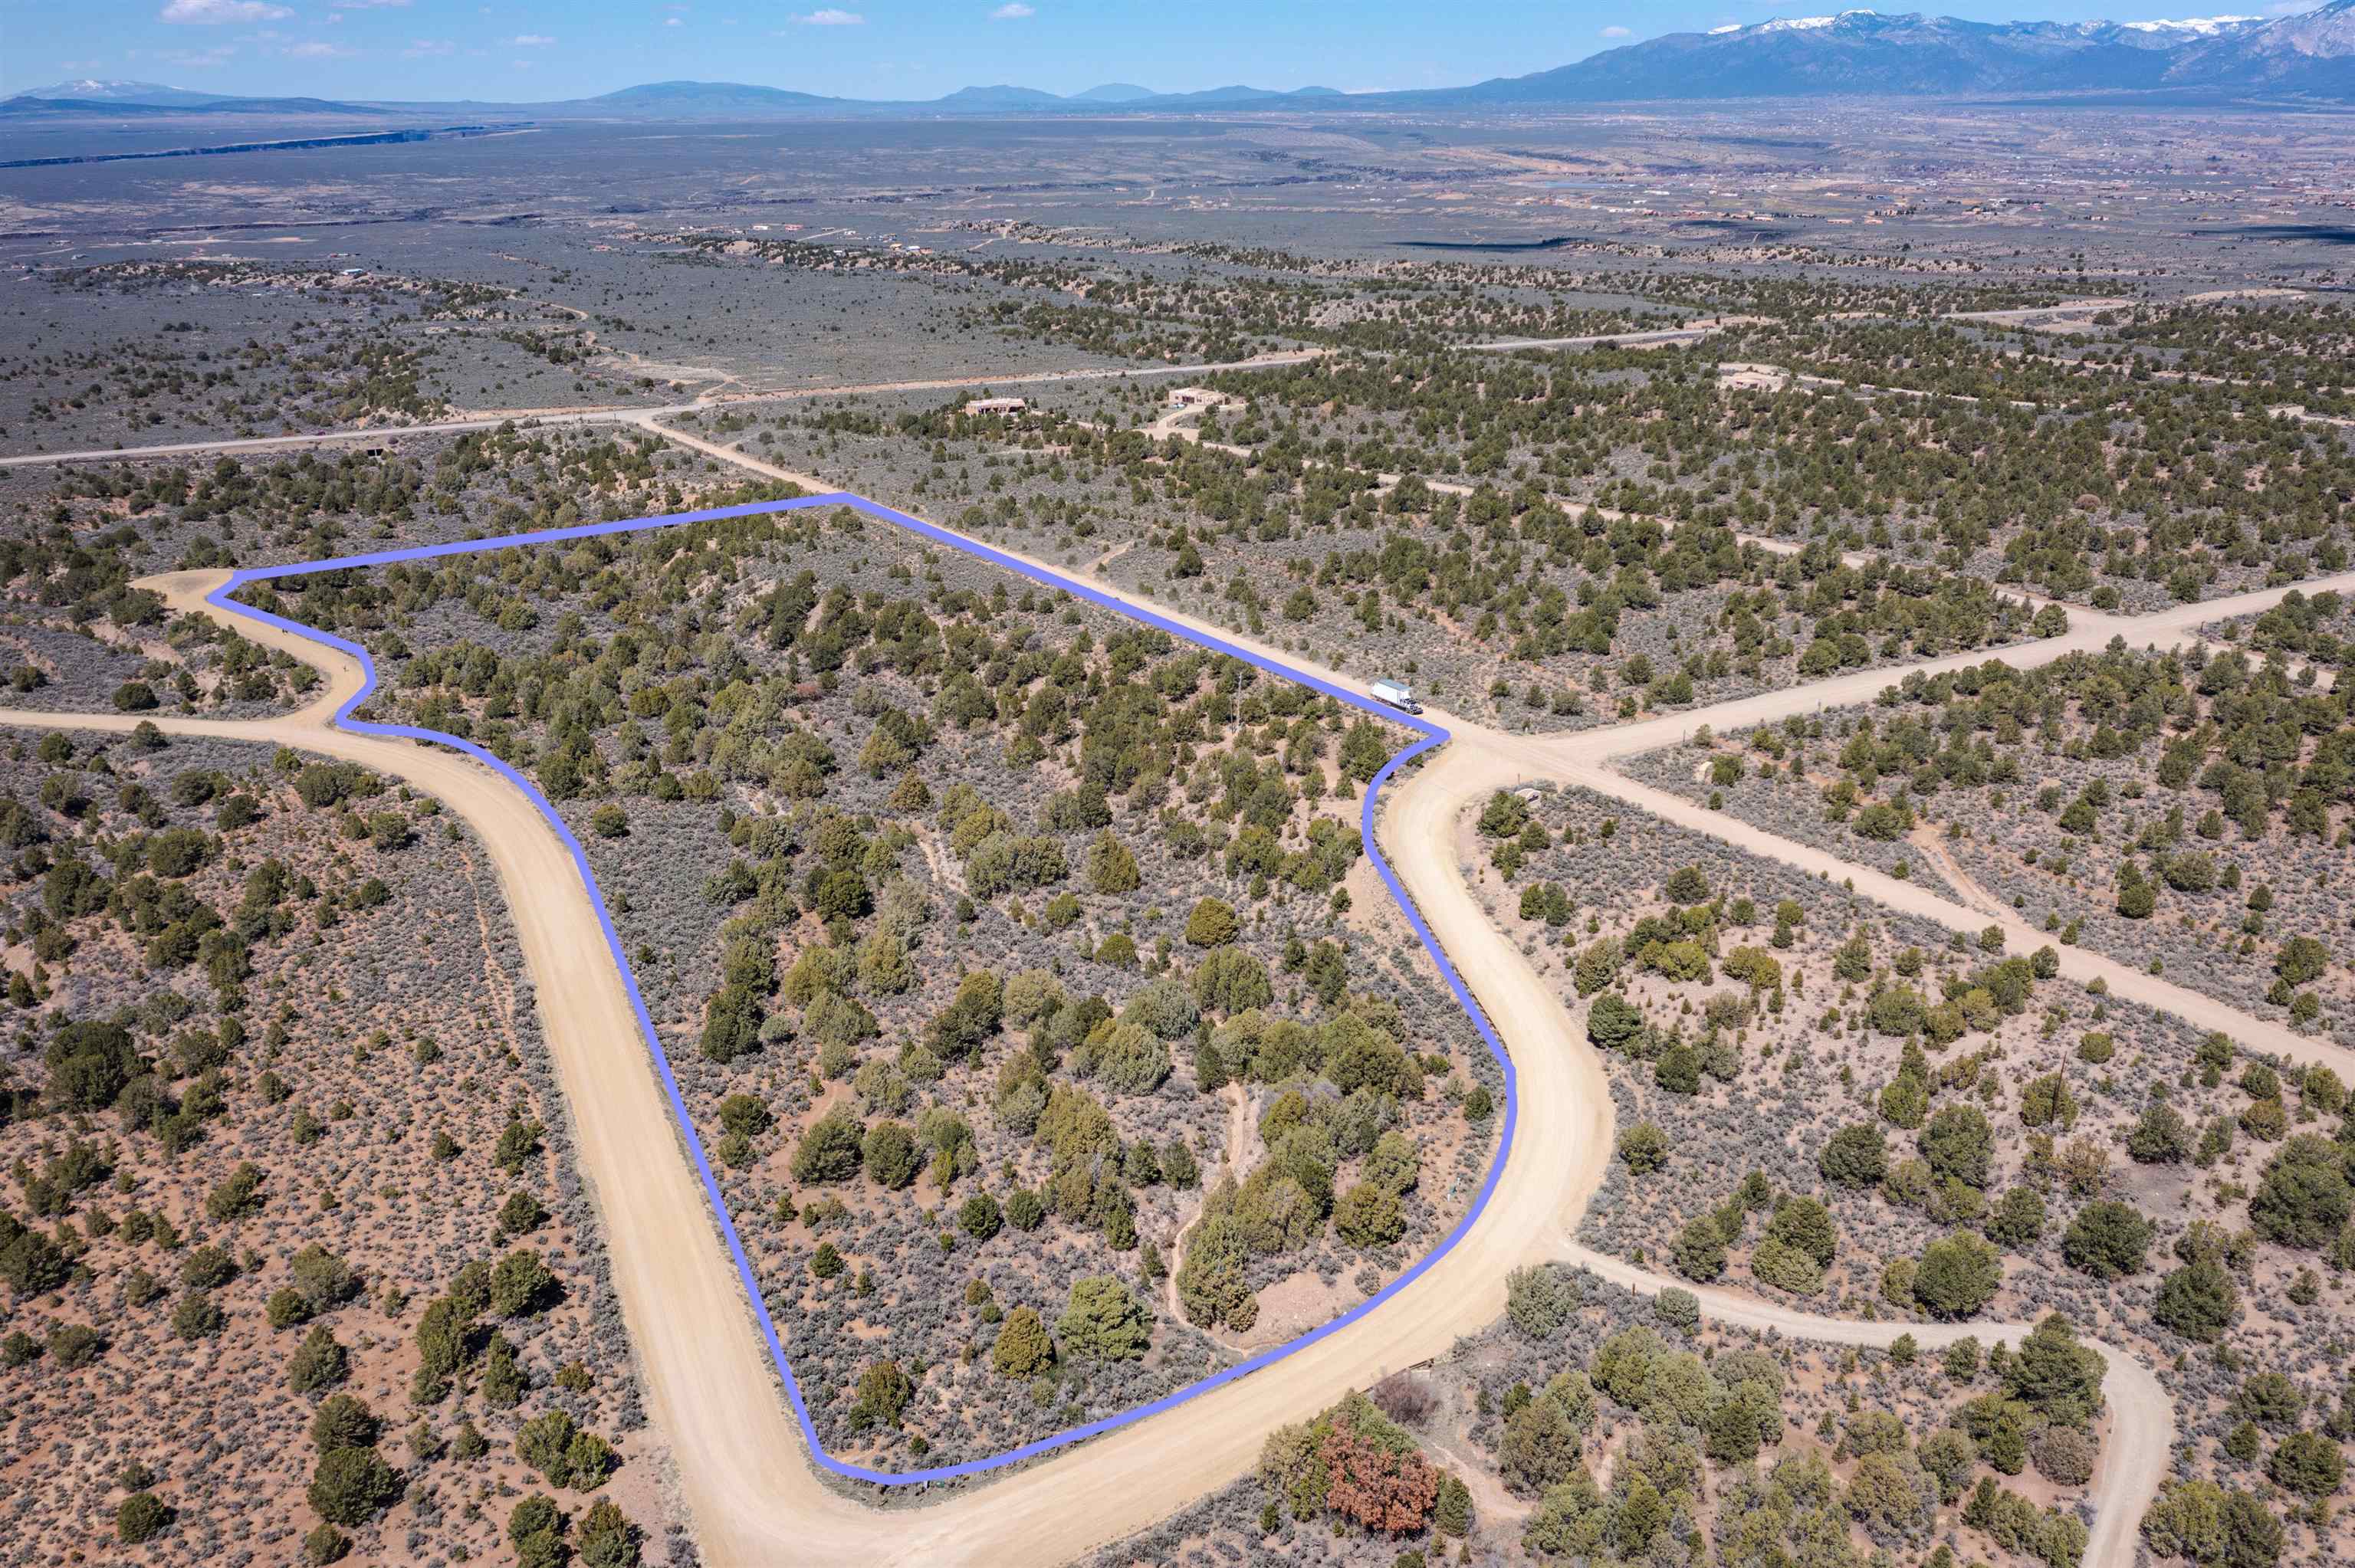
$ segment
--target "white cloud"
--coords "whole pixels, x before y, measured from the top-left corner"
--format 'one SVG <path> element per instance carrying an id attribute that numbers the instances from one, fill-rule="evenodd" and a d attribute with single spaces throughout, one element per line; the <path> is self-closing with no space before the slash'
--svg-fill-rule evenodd
<path id="1" fill-rule="evenodd" d="M 803 15 L 794 15 L 791 19 L 803 25 L 829 26 L 863 25 L 865 20 L 861 14 L 836 8 L 824 8 Z"/>
<path id="2" fill-rule="evenodd" d="M 284 57 L 301 58 L 348 58 L 358 52 L 349 47 L 314 40 L 287 46 L 280 51 Z"/>
<path id="3" fill-rule="evenodd" d="M 151 57 L 181 69 L 215 69 L 228 63 L 236 54 L 234 46 L 222 45 L 197 51 L 167 50 L 155 52 Z M 133 58 L 137 57 L 141 51 L 133 51 Z"/>
<path id="4" fill-rule="evenodd" d="M 455 53 L 455 45 L 450 41 L 442 39 L 416 39 L 401 52 L 404 58 L 412 58 L 446 57 Z"/>
<path id="5" fill-rule="evenodd" d="M 1002 5 L 988 14 L 992 20 L 1012 20 L 1027 18 L 1036 15 L 1034 7 L 1017 0 L 1011 0 L 1008 4 Z"/>
<path id="6" fill-rule="evenodd" d="M 287 18 L 294 15 L 290 9 L 258 0 L 169 0 L 159 14 L 159 20 L 169 24 L 197 25 L 249 24 Z"/>
<path id="7" fill-rule="evenodd" d="M 1616 39 L 1625 38 L 1633 36 L 1631 29 L 1625 26 L 1614 25 L 1604 27 L 1600 31 L 1600 36 L 1604 38 Z"/>
<path id="8" fill-rule="evenodd" d="M 682 26 L 684 23 L 678 16 L 674 16 L 666 19 L 664 26 L 673 27 Z"/>
<path id="9" fill-rule="evenodd" d="M 411 0 L 329 0 L 331 8 L 338 10 L 349 10 L 396 7 L 405 7 L 411 4 Z"/>
<path id="10" fill-rule="evenodd" d="M 550 46 L 558 41 L 553 36 L 531 34 L 516 36 L 511 41 L 513 47 L 525 48 L 534 48 Z"/>

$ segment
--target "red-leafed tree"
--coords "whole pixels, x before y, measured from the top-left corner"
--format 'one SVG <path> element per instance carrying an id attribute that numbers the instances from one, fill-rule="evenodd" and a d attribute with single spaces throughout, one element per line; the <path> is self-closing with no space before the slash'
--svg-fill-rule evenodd
<path id="1" fill-rule="evenodd" d="M 1417 1453 L 1398 1454 L 1358 1436 L 1348 1425 L 1337 1425 L 1323 1445 L 1320 1457 L 1331 1476 L 1326 1502 L 1331 1510 L 1368 1528 L 1398 1536 L 1423 1529 L 1435 1507 L 1441 1474 Z"/>

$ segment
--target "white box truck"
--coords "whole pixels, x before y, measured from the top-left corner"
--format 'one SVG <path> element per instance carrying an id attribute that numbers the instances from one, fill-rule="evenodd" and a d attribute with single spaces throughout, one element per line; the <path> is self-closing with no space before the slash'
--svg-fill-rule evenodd
<path id="1" fill-rule="evenodd" d="M 1422 705 L 1414 698 L 1410 688 L 1405 684 L 1387 679 L 1375 681 L 1369 688 L 1369 695 L 1378 702 L 1407 714 L 1419 715 L 1423 712 Z"/>

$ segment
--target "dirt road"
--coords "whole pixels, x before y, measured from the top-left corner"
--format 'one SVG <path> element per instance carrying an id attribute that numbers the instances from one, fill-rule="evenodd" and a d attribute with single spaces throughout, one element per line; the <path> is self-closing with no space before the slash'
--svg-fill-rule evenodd
<path id="1" fill-rule="evenodd" d="M 419 435 L 481 431 L 512 422 L 540 428 L 640 423 L 651 418 L 745 408 L 761 405 L 827 397 L 932 390 L 950 391 L 982 386 L 999 387 L 1130 378 L 1155 378 L 1278 367 L 1305 363 L 1327 355 L 1327 350 L 1259 355 L 1239 361 L 1174 366 L 1145 364 L 975 376 L 834 386 L 731 395 L 707 395 L 687 402 L 653 407 L 611 406 L 536 413 L 480 414 L 453 419 L 316 431 L 266 437 L 204 440 L 132 448 L 89 449 L 0 456 L 0 468 L 221 453 L 261 452 L 357 441 L 383 441 Z"/>
<path id="2" fill-rule="evenodd" d="M 1496 789 L 1534 776 L 1585 784 L 1765 854 L 1847 877 L 1891 904 L 1975 930 L 1987 917 L 1630 782 L 1607 767 L 1612 758 L 1672 741 L 1703 721 L 1723 727 L 1862 699 L 1895 677 L 1891 671 L 1864 672 L 1663 720 L 1561 737 L 1526 737 L 1456 721 L 1456 741 L 1391 794 L 1379 833 L 1404 885 L 1515 1056 L 1521 1133 L 1484 1218 L 1455 1250 L 1375 1314 L 1274 1365 L 1170 1412 L 930 1506 L 867 1509 L 814 1473 L 668 1111 L 596 914 L 559 840 L 513 785 L 456 753 L 331 728 L 326 719 L 360 680 L 353 660 L 278 629 L 247 620 L 241 632 L 322 667 L 327 690 L 299 714 L 255 722 L 155 717 L 164 730 L 279 743 L 362 763 L 438 796 L 484 839 L 513 909 L 587 1179 L 606 1223 L 615 1281 L 654 1417 L 668 1441 L 705 1556 L 713 1563 L 1045 1563 L 1063 1561 L 1135 1532 L 1249 1470 L 1266 1431 L 1429 1357 L 1497 1318 L 1508 1269 L 1539 1257 L 1565 1257 L 1640 1289 L 1667 1283 L 1570 1242 L 1611 1150 L 1611 1103 L 1600 1064 L 1562 1001 L 1490 920 L 1461 871 L 1457 832 L 1465 811 Z M 2132 1563 L 2135 1524 L 2165 1470 L 2173 1412 L 2148 1370 L 2111 1349 L 2115 1434 L 2105 1446 L 2092 1564 Z M 2348 1066 L 2347 1053 L 2276 1033 L 2200 997 L 2071 949 L 2064 973 L 2103 972 L 2116 993 L 2219 1023 L 2247 1042 Z M 1817 1318 L 1728 1293 L 1707 1292 L 1704 1305 L 1721 1320 L 1838 1342 L 1884 1345 L 1903 1330 L 1934 1343 L 1940 1330 Z M 2269 592 L 2136 621 L 2162 641 L 2198 622 L 2279 597 Z M 2107 641 L 2112 629 L 2100 617 L 2066 637 L 2004 652 L 2028 663 Z M 5 712 L 10 724 L 122 731 L 127 716 Z M 153 582 L 178 609 L 197 609 L 217 576 L 186 573 Z M 748 467 L 793 477 L 690 439 Z"/>
<path id="3" fill-rule="evenodd" d="M 1695 342 L 1734 326 L 1762 324 L 1770 318 L 1732 314 L 1689 326 L 1634 330 L 1619 333 L 1550 338 L 1518 338 L 1461 344 L 1465 351 L 1507 353 L 1532 350 L 1580 348 L 1606 344 L 1629 348 L 1673 345 Z"/>
<path id="4" fill-rule="evenodd" d="M 943 1502 L 879 1512 L 837 1493 L 813 1472 L 679 1140 L 595 915 L 563 846 L 525 797 L 497 775 L 450 751 L 341 732 L 325 720 L 360 681 L 353 661 L 259 622 L 240 622 L 243 634 L 316 663 L 330 676 L 325 693 L 298 715 L 250 722 L 153 717 L 164 731 L 282 744 L 365 765 L 432 793 L 470 823 L 487 846 L 516 918 L 561 1089 L 576 1127 L 580 1165 L 606 1224 L 613 1276 L 654 1419 L 669 1444 L 706 1560 L 715 1563 L 1060 1563 L 1133 1533 L 1250 1469 L 1265 1432 L 1401 1368 L 1435 1356 L 1500 1313 L 1508 1268 L 1552 1251 L 1600 1171 L 1608 1146 L 1608 1100 L 1577 1086 L 1582 1049 L 1532 972 L 1489 957 L 1504 983 L 1485 990 L 1494 1017 L 1531 1062 L 1522 1077 L 1523 1115 L 1553 1130 L 1549 1158 L 1513 1160 L 1482 1227 L 1374 1317 L 1164 1418 L 1124 1430 Z M 1498 776 L 1494 759 L 1469 750 L 1442 759 L 1396 793 L 1390 832 L 1411 849 L 1403 874 L 1450 950 L 1510 952 L 1455 875 L 1449 838 L 1465 802 L 1483 797 Z M 124 715 L 7 712 L 6 722 L 40 727 L 126 731 L 137 721 Z M 186 574 L 149 581 L 177 610 L 197 609 L 218 574 Z"/>

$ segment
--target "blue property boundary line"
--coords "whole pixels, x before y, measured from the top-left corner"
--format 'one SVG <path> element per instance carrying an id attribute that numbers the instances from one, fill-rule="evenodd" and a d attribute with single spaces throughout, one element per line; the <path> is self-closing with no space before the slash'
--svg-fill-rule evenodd
<path id="1" fill-rule="evenodd" d="M 565 845 L 590 896 L 673 1113 L 815 1463 L 837 1476 L 890 1487 L 947 1480 L 1004 1467 L 1169 1410 L 1302 1351 L 1364 1318 L 1423 1276 L 1467 1235 L 1494 1194 L 1512 1147 L 1519 1110 L 1515 1067 L 1500 1039 L 1433 936 L 1375 841 L 1374 812 L 1379 794 L 1401 767 L 1450 739 L 1447 729 L 1081 582 L 848 492 L 828 493 L 236 571 L 206 599 L 227 613 L 247 616 L 354 656 L 365 673 L 361 688 L 331 715 L 331 722 L 355 733 L 420 740 L 453 748 L 481 761 L 522 790 Z M 986 1458 L 920 1470 L 880 1471 L 837 1459 L 826 1451 L 641 992 L 581 843 L 543 793 L 518 770 L 474 743 L 430 728 L 356 719 L 350 715 L 378 690 L 377 670 L 367 650 L 353 641 L 228 599 L 244 586 L 276 579 L 819 507 L 847 507 L 1258 669 L 1419 733 L 1422 737 L 1391 757 L 1367 787 L 1360 810 L 1361 842 L 1385 885 L 1503 1072 L 1506 1113 L 1495 1157 L 1465 1214 L 1437 1245 L 1375 1295 L 1312 1330 L 1134 1409 L 1068 1429 Z"/>

